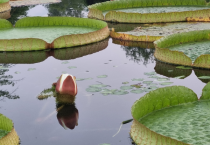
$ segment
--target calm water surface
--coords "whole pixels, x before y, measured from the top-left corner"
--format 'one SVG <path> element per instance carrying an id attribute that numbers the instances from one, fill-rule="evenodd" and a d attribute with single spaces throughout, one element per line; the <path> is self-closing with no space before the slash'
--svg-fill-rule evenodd
<path id="1" fill-rule="evenodd" d="M 170 76 L 166 71 L 175 68 L 171 65 L 162 65 L 154 60 L 153 54 L 155 49 L 149 49 L 138 47 L 129 47 L 113 43 L 112 38 L 102 41 L 100 45 L 89 45 L 87 51 L 84 52 L 85 49 L 80 47 L 64 49 L 53 51 L 38 52 L 8 53 L 1 53 L 0 63 L 4 66 L 9 67 L 8 70 L 1 69 L 1 85 L 0 109 L 1 113 L 13 120 L 15 128 L 21 140 L 21 145 L 75 145 L 99 145 L 105 143 L 113 145 L 131 145 L 132 143 L 129 134 L 131 123 L 124 125 L 118 135 L 112 137 L 118 130 L 122 121 L 132 118 L 130 110 L 133 103 L 146 93 L 136 94 L 130 93 L 126 95 L 112 95 L 104 96 L 100 93 L 90 93 L 85 90 L 91 85 L 101 83 L 109 85 L 110 89 L 118 89 L 123 86 L 122 82 L 131 82 L 128 84 L 135 84 L 130 79 L 137 78 L 143 78 L 146 80 L 156 80 L 144 75 L 145 72 L 149 72 L 156 71 L 166 76 Z M 90 80 L 77 81 L 78 88 L 78 92 L 75 103 L 79 113 L 79 121 L 74 130 L 65 130 L 59 123 L 57 117 L 55 97 L 51 97 L 45 100 L 38 100 L 37 97 L 41 91 L 50 87 L 62 73 L 68 73 L 80 78 L 94 78 Z M 26 16 L 78 16 L 85 17 L 87 13 L 86 4 L 82 3 L 78 4 L 72 9 L 67 4 L 71 5 L 71 2 L 63 1 L 63 3 L 54 5 L 38 6 L 17 8 L 16 11 L 22 12 L 18 17 L 13 10 L 12 16 L 9 20 L 14 23 L 18 18 Z M 183 74 L 187 76 L 185 79 L 169 79 L 176 85 L 183 85 L 195 91 L 200 97 L 202 89 L 206 84 L 197 78 L 194 71 L 178 71 L 179 75 Z M 197 71 L 197 73 L 206 74 L 210 75 L 209 71 Z M 107 78 L 96 78 L 100 75 L 107 75 Z M 76 68 L 69 69 L 68 66 L 75 66 Z M 82 8 L 79 10 L 75 8 Z"/>

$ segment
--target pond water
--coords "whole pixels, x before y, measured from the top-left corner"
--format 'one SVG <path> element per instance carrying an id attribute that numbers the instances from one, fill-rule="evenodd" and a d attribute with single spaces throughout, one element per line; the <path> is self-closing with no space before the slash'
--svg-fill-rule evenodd
<path id="1" fill-rule="evenodd" d="M 110 38 L 103 41 L 98 45 L 93 44 L 83 47 L 70 48 L 51 51 L 41 51 L 13 53 L 1 52 L 0 82 L 1 86 L 0 95 L 0 112 L 9 118 L 13 120 L 15 128 L 21 140 L 21 145 L 59 145 L 57 144 L 67 145 L 71 144 L 76 145 L 98 145 L 106 143 L 112 145 L 131 145 L 132 141 L 129 134 L 131 123 L 123 125 L 121 131 L 114 138 L 113 136 L 119 129 L 121 122 L 132 118 L 131 113 L 131 107 L 135 101 L 154 88 L 150 86 L 163 87 L 162 83 L 171 81 L 172 85 L 180 85 L 188 87 L 200 96 L 202 89 L 205 85 L 205 81 L 198 80 L 197 75 L 210 75 L 209 70 L 196 71 L 198 70 L 178 70 L 172 65 L 165 65 L 164 67 L 154 59 L 154 49 L 143 48 L 149 45 L 135 45 L 135 47 L 119 45 L 128 43 L 113 43 L 114 40 Z M 73 75 L 83 81 L 77 81 L 78 91 L 75 102 L 79 115 L 78 125 L 72 130 L 65 130 L 58 122 L 56 109 L 56 101 L 54 97 L 50 97 L 44 100 L 38 100 L 37 97 L 43 90 L 51 87 L 52 83 L 56 82 L 62 73 L 68 73 Z M 83 1 L 69 1 L 63 0 L 63 3 L 41 6 L 36 6 L 16 8 L 11 11 L 11 17 L 9 20 L 14 24 L 17 19 L 26 16 L 70 16 L 87 17 L 87 2 Z M 101 92 L 88 92 L 86 89 L 95 84 L 105 84 L 109 90 L 119 89 L 129 92 L 124 95 L 118 95 L 109 93 L 105 95 Z M 131 85 L 143 85 L 143 91 L 135 91 L 131 92 L 131 89 L 121 86 L 129 86 Z M 186 75 L 184 79 L 178 79 L 172 77 Z M 139 88 L 133 87 L 132 90 L 135 90 Z"/>

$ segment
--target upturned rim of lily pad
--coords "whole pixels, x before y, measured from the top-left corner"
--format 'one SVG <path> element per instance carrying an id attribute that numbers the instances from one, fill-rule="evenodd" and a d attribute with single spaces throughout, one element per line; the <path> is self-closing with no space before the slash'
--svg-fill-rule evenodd
<path id="1" fill-rule="evenodd" d="M 203 88 L 202 93 L 202 95 L 199 100 L 197 96 L 191 89 L 183 86 L 173 86 L 161 88 L 155 90 L 148 93 L 142 97 L 134 103 L 131 109 L 131 113 L 133 117 L 134 121 L 131 128 L 130 134 L 132 138 L 136 144 L 140 144 L 143 141 L 145 145 L 148 141 L 150 142 L 154 142 L 152 141 L 163 143 L 160 141 L 170 142 L 170 144 L 175 144 L 186 145 L 186 143 L 185 143 L 157 133 L 151 130 L 144 125 L 139 122 L 139 118 L 140 119 L 155 111 L 174 106 L 187 103 L 194 102 L 201 100 L 209 100 L 210 98 L 210 82 Z M 149 140 L 147 139 L 150 138 Z"/>
<path id="2" fill-rule="evenodd" d="M 14 126 L 12 120 L 11 120 L 2 114 L 0 114 L 0 129 L 1 129 L 8 132 L 4 137 L 0 138 L 0 144 L 3 145 L 16 145 L 20 143 L 19 137 L 16 132 L 14 128 Z"/>
<path id="3" fill-rule="evenodd" d="M 107 23 L 102 21 L 85 18 L 67 17 L 26 17 L 17 21 L 15 25 L 15 28 L 13 28 L 13 26 L 10 22 L 6 20 L 0 19 L 0 29 L 18 28 L 23 28 L 40 27 L 61 26 L 65 26 L 88 27 L 97 29 L 98 30 L 92 32 L 86 33 L 77 34 L 65 35 L 57 38 L 51 43 L 46 42 L 42 39 L 35 38 L 31 38 L 9 39 L 0 39 L 0 51 L 31 51 L 35 50 L 56 49 L 69 47 L 78 46 L 84 45 L 100 41 L 107 38 L 109 36 L 110 32 Z M 6 48 L 4 44 L 4 43 L 7 43 Z"/>
<path id="4" fill-rule="evenodd" d="M 200 0 L 194 1 L 188 0 L 182 1 L 184 0 L 172 0 L 169 2 L 161 0 L 157 1 L 139 0 L 140 1 L 128 0 L 130 1 L 124 0 L 112 0 L 114 1 L 109 1 L 98 3 L 88 6 L 89 11 L 88 16 L 90 18 L 104 20 L 109 22 L 128 23 L 151 23 L 164 22 L 168 22 L 187 21 L 185 17 L 194 17 L 196 16 L 201 17 L 208 16 L 204 14 L 209 13 L 205 10 L 198 10 L 192 11 L 178 12 L 158 13 L 148 13 L 144 14 L 138 13 L 128 13 L 119 11 L 119 12 L 114 10 L 119 9 L 133 8 L 144 7 L 151 7 L 182 6 L 192 6 L 207 7 L 208 3 L 204 0 Z M 103 11 L 109 11 L 104 17 L 103 12 Z M 197 12 L 201 12 L 199 16 L 198 16 Z M 178 17 L 177 17 L 173 15 L 178 15 Z"/>
<path id="5" fill-rule="evenodd" d="M 210 54 L 203 54 L 196 58 L 194 62 L 186 55 L 182 52 L 168 49 L 168 47 L 185 43 L 202 41 L 206 40 L 210 41 L 210 36 L 209 38 L 210 32 L 210 30 L 199 30 L 195 31 L 187 32 L 175 34 L 168 36 L 162 38 L 154 42 L 155 47 L 155 49 L 156 47 L 154 56 L 158 61 L 167 63 L 172 64 L 184 66 L 195 68 L 210 69 L 210 61 L 208 61 L 210 58 Z"/>

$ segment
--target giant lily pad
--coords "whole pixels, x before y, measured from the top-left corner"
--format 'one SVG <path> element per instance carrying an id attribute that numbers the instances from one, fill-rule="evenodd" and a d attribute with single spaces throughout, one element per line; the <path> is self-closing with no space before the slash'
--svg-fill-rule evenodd
<path id="1" fill-rule="evenodd" d="M 0 23 L 1 30 L 0 31 L 0 51 L 24 51 L 37 50 L 54 48 L 58 48 L 69 47 L 88 44 L 105 39 L 109 36 L 109 31 L 106 23 L 101 21 L 82 18 L 68 17 L 29 17 L 18 20 L 15 25 L 15 28 L 13 28 L 12 24 L 5 20 L 1 20 Z M 7 43 L 7 45 L 3 44 Z"/>
<path id="2" fill-rule="evenodd" d="M 9 0 L 0 0 L 0 13 L 7 12 L 5 11 L 10 11 L 11 7 L 9 3 Z"/>
<path id="3" fill-rule="evenodd" d="M 100 51 L 104 49 L 108 46 L 108 39 L 105 39 L 105 40 L 91 44 L 87 45 L 70 48 L 60 49 L 56 49 L 49 51 L 36 51 L 18 52 L 14 52 L 0 53 L 0 63 L 4 63 L 21 64 L 28 63 L 26 64 L 37 63 L 43 61 L 49 57 L 52 56 L 57 59 L 62 60 L 68 60 L 77 58 L 94 53 Z"/>
<path id="4" fill-rule="evenodd" d="M 116 1 L 110 1 L 99 3 L 94 4 L 88 7 L 89 8 L 89 12 L 88 17 L 93 18 L 101 19 L 102 20 L 115 22 L 130 23 L 146 23 L 165 22 L 186 21 L 186 17 L 198 16 L 197 12 L 201 11 L 202 13 L 199 14 L 200 17 L 204 17 L 207 16 L 209 9 L 207 6 L 207 3 L 203 0 L 193 1 L 189 0 L 185 0 L 184 2 L 181 0 L 174 0 L 168 1 L 160 0 L 156 1 L 140 0 L 136 1 L 130 0 L 129 1 L 125 0 L 118 0 Z M 190 5 L 192 7 L 187 7 Z"/>
<path id="5" fill-rule="evenodd" d="M 0 144 L 3 145 L 16 145 L 20 143 L 19 137 L 18 136 L 13 126 L 13 124 L 12 120 L 11 120 L 8 118 L 1 114 L 0 115 Z"/>
<path id="6" fill-rule="evenodd" d="M 210 54 L 206 54 L 206 49 L 210 46 L 206 45 L 210 43 L 206 41 L 210 39 L 209 38 L 210 30 L 198 30 L 200 31 L 195 31 L 177 34 L 175 34 L 162 38 L 161 39 L 154 42 L 155 44 L 156 50 L 155 55 L 156 59 L 165 62 L 178 65 L 194 67 L 205 68 L 210 68 L 210 61 L 208 61 L 210 57 Z M 189 51 L 190 55 L 187 54 L 180 51 L 175 50 L 172 48 L 180 48 L 183 47 L 190 49 Z M 196 53 L 196 55 L 194 54 L 191 55 L 191 53 Z M 199 41 L 200 42 L 195 42 L 195 41 Z M 193 50 L 195 47 L 195 51 Z"/>
<path id="7" fill-rule="evenodd" d="M 199 102 L 195 93 L 191 90 L 185 87 L 181 86 L 174 86 L 162 88 L 158 89 L 147 94 L 134 103 L 132 107 L 132 114 L 134 119 L 133 124 L 131 130 L 131 136 L 137 145 L 143 143 L 146 144 L 168 144 L 170 141 L 170 145 L 181 144 L 179 145 L 196 144 L 208 144 L 209 126 L 210 121 L 208 116 L 210 107 L 209 105 L 210 99 L 210 88 L 210 83 L 208 83 L 203 90 L 202 96 Z"/>

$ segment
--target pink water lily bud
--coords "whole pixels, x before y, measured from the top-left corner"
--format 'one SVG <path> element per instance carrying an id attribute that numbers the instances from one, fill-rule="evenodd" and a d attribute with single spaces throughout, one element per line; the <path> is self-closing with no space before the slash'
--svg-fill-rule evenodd
<path id="1" fill-rule="evenodd" d="M 57 83 L 52 84 L 56 86 L 56 88 L 55 89 L 57 93 L 62 94 L 74 96 L 76 96 L 77 92 L 77 88 L 76 79 L 74 76 L 67 74 L 62 74 L 57 82 Z"/>
<path id="2" fill-rule="evenodd" d="M 65 129 L 74 129 L 76 125 L 77 127 L 78 125 L 79 113 L 76 107 L 74 106 L 76 105 L 65 105 L 63 106 L 58 110 L 57 117 L 59 124 Z"/>

